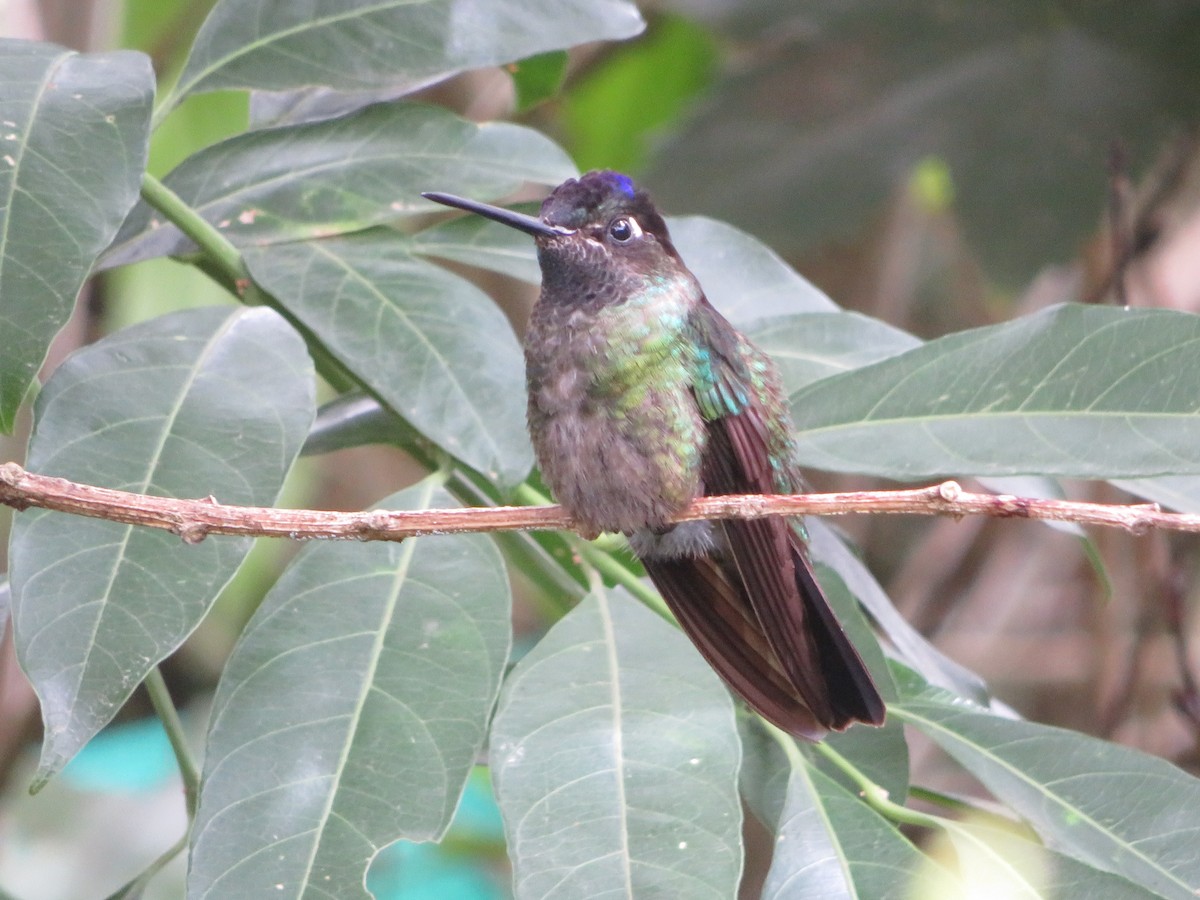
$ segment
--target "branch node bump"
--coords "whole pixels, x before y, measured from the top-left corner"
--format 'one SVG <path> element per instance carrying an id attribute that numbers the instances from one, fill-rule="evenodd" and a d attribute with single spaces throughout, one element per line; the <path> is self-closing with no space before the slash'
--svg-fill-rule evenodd
<path id="1" fill-rule="evenodd" d="M 363 513 L 355 522 L 352 529 L 358 540 L 365 540 L 385 538 L 392 527 L 393 522 L 391 514 L 385 510 L 375 510 Z"/>
<path id="2" fill-rule="evenodd" d="M 1152 510 L 1140 515 L 1135 516 L 1128 525 L 1128 530 L 1133 536 L 1138 537 L 1144 536 L 1152 530 L 1157 524 L 1154 517 L 1157 510 Z"/>
<path id="3" fill-rule="evenodd" d="M 993 501 L 1001 516 L 1026 518 L 1030 518 L 1030 506 L 1027 499 L 1013 495 L 996 495 Z"/>
<path id="4" fill-rule="evenodd" d="M 193 545 L 198 544 L 206 538 L 209 530 L 207 526 L 199 522 L 188 522 L 184 523 L 180 523 L 174 530 L 185 544 Z"/>
<path id="5" fill-rule="evenodd" d="M 949 480 L 940 484 L 937 489 L 938 495 L 945 502 L 952 503 L 958 500 L 962 493 L 962 487 L 955 481 Z"/>
<path id="6" fill-rule="evenodd" d="M 22 478 L 25 474 L 25 470 L 21 466 L 15 462 L 7 462 L 0 466 L 0 483 L 13 487 L 18 487 Z"/>

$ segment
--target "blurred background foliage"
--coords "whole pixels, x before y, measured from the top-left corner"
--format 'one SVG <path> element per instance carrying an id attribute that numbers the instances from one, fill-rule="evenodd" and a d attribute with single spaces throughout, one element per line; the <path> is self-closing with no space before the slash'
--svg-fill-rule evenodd
<path id="1" fill-rule="evenodd" d="M 427 89 L 427 96 L 476 120 L 511 117 L 544 130 L 567 147 L 581 168 L 611 167 L 629 171 L 673 214 L 703 213 L 727 220 L 767 241 L 836 300 L 927 338 L 1065 301 L 1114 302 L 1200 311 L 1200 176 L 1196 132 L 1200 74 L 1200 7 L 1188 0 L 957 3 L 909 0 L 883 5 L 853 0 L 662 0 L 641 3 L 650 28 L 636 40 L 538 56 L 506 70 L 473 71 Z M 843 523 L 907 618 L 950 654 L 983 674 L 997 695 L 1029 717 L 1128 743 L 1200 771 L 1200 700 L 1192 673 L 1200 670 L 1195 541 L 1155 533 L 1139 540 L 1109 531 L 1091 537 L 986 519 L 962 521 L 864 517 Z M 23 801 L 39 729 L 35 703 L 8 646 L 0 656 L 0 779 L 0 882 L 22 899 L 76 897 L 138 868 L 158 852 L 112 835 L 176 834 L 182 822 L 174 780 L 151 777 L 169 756 L 159 733 L 140 724 L 137 703 L 34 803 Z M 85 51 L 129 46 L 150 53 L 163 84 L 173 76 L 211 3 L 197 0 L 8 0 L 0 35 L 52 41 Z M 473 780 L 457 825 L 439 854 L 489 851 L 495 866 L 464 875 L 441 857 L 417 860 L 428 849 L 398 848 L 377 863 L 370 886 L 382 897 L 491 897 L 508 889 L 499 829 L 487 811 L 488 785 Z M 179 306 L 229 301 L 225 294 L 194 268 L 158 259 L 117 270 L 92 284 L 46 365 L 97 336 Z M 294 548 L 261 543 L 214 611 L 165 669 L 173 691 L 198 726 L 231 643 Z M 287 504 L 360 510 L 419 474 L 398 451 L 371 446 L 331 454 L 298 467 L 285 497 Z M 196 150 L 246 128 L 250 108 L 244 94 L 191 95 L 155 134 L 150 169 L 160 176 Z M 970 785 L 939 779 L 940 754 L 914 750 L 914 780 L 954 792 Z M 529 288 L 500 279 L 507 311 L 520 331 L 531 297 Z M 542 609 L 518 605 L 518 636 L 543 630 Z M 1076 498 L 1127 500 L 1111 485 L 1067 486 Z M 869 478 L 824 476 L 818 488 L 868 488 Z M 0 438 L 0 457 L 19 459 L 26 433 Z M 176 896 L 179 881 L 158 880 L 154 896 Z"/>

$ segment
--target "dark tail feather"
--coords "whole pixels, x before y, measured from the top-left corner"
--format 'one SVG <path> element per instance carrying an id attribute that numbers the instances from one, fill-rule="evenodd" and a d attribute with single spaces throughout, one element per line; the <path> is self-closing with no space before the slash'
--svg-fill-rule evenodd
<path id="1" fill-rule="evenodd" d="M 812 573 L 803 542 L 788 519 L 777 518 L 730 520 L 721 523 L 727 554 L 709 561 L 726 579 L 732 599 L 746 623 L 745 633 L 754 633 L 753 646 L 787 682 L 791 707 L 806 709 L 808 719 L 823 729 L 843 730 L 856 720 L 878 725 L 884 721 L 885 708 L 866 667 L 842 629 Z M 710 421 L 703 467 L 705 494 L 770 493 L 780 488 L 772 461 L 772 439 L 761 407 L 751 405 L 739 413 Z M 712 649 L 704 653 L 728 682 L 765 716 L 793 733 L 811 737 L 809 731 L 793 729 L 756 704 L 726 672 L 736 664 L 727 658 L 722 666 L 712 660 Z M 705 598 L 688 591 L 687 581 L 671 606 L 691 606 L 703 618 Z M 774 447 L 776 456 L 784 448 Z"/>
<path id="2" fill-rule="evenodd" d="M 827 724 L 818 720 L 783 671 L 738 583 L 732 582 L 713 557 L 694 558 L 649 558 L 642 560 L 647 571 L 684 630 L 703 656 L 734 692 L 765 718 L 789 733 L 812 740 L 820 740 L 827 732 Z"/>
<path id="3" fill-rule="evenodd" d="M 839 731 L 856 721 L 882 726 L 885 718 L 886 707 L 867 668 L 836 617 L 815 578 L 805 550 L 796 537 L 792 543 L 797 583 L 806 608 L 806 624 L 816 645 L 833 715 L 828 727 Z"/>
<path id="4" fill-rule="evenodd" d="M 796 535 L 790 547 L 795 578 L 788 616 L 788 637 L 771 633 L 761 620 L 738 569 L 714 556 L 691 558 L 643 558 L 646 570 L 690 639 L 720 676 L 756 711 L 790 734 L 819 741 L 830 730 L 843 730 L 856 721 L 877 725 L 883 724 L 886 708 L 866 667 L 842 628 L 815 579 L 801 540 Z"/>

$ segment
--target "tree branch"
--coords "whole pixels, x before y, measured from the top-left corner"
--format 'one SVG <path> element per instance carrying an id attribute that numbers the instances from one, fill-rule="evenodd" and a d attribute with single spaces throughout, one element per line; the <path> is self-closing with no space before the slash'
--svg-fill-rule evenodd
<path id="1" fill-rule="evenodd" d="M 18 510 L 35 507 L 128 524 L 172 531 L 188 543 L 197 543 L 210 534 L 222 534 L 313 539 L 398 540 L 421 535 L 527 530 L 577 530 L 560 506 L 455 508 L 418 511 L 385 511 L 342 512 L 221 505 L 213 496 L 198 500 L 174 499 L 109 489 L 31 473 L 11 462 L 0 465 L 0 503 Z M 775 515 L 842 515 L 850 513 L 966 516 L 970 515 L 1060 521 L 1121 528 L 1138 536 L 1153 528 L 1191 532 L 1200 532 L 1200 515 L 1163 512 L 1157 504 L 1120 505 L 1065 501 L 967 492 L 952 480 L 934 486 L 908 490 L 789 495 L 748 495 L 698 498 L 675 521 L 728 518 L 760 518 Z"/>

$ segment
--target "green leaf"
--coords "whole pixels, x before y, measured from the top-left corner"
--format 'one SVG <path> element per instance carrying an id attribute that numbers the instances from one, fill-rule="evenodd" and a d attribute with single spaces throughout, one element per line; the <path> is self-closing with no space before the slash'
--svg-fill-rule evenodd
<path id="1" fill-rule="evenodd" d="M 739 783 L 748 806 L 775 837 L 774 854 L 763 897 L 914 897 L 910 885 L 924 867 L 934 867 L 934 881 L 945 882 L 949 873 L 924 858 L 896 829 L 855 796 L 858 788 L 848 789 L 829 775 L 794 742 L 785 746 L 759 722 L 747 718 L 740 724 L 745 755 Z M 899 793 L 892 798 L 901 802 L 906 791 L 907 769 Z M 876 729 L 856 727 L 847 732 L 880 733 Z"/>
<path id="2" fill-rule="evenodd" d="M 620 0 L 494 0 L 484 4 L 465 4 L 451 0 L 315 0 L 301 5 L 264 0 L 220 0 L 197 36 L 189 59 L 171 97 L 224 88 L 251 88 L 280 91 L 320 84 L 344 91 L 367 90 L 408 80 L 414 89 L 465 69 L 495 65 L 585 42 L 629 38 L 645 27 L 634 5 Z"/>
<path id="3" fill-rule="evenodd" d="M 384 402 L 441 447 L 506 486 L 522 481 L 532 464 L 532 454 L 524 424 L 525 393 L 520 347 L 504 315 L 488 297 L 466 281 L 412 255 L 400 235 L 381 229 L 336 238 L 248 250 L 244 257 L 253 277 L 275 296 Z"/>
<path id="4" fill-rule="evenodd" d="M 1167 898 L 1193 898 L 1200 885 L 1200 859 L 1194 851 L 1200 838 L 1200 781 L 1165 761 L 1131 749 L 1058 728 L 989 715 L 933 689 L 919 690 L 891 708 L 892 714 L 924 733 L 977 778 L 993 795 L 1025 818 L 1050 848 L 1099 869 L 1116 873 Z"/>
<path id="5" fill-rule="evenodd" d="M 648 898 L 727 898 L 735 895 L 741 870 L 741 814 L 736 788 L 740 749 L 728 693 L 683 635 L 621 591 L 593 593 L 553 627 L 507 678 L 493 726 L 490 756 L 497 796 L 503 813 L 518 900 L 612 896 Z"/>
<path id="6" fill-rule="evenodd" d="M 137 197 L 146 161 L 154 80 L 148 57 L 132 52 L 81 55 L 56 45 L 0 39 L 0 208 L 0 334 L 4 334 L 0 365 L 0 432 L 11 432 L 16 411 L 43 361 L 52 338 L 67 321 L 79 291 L 96 258 L 111 239 Z"/>
<path id="7" fill-rule="evenodd" d="M 561 50 L 529 57 L 507 66 L 512 77 L 517 96 L 517 110 L 524 112 L 556 94 L 561 86 L 567 70 L 568 55 Z"/>
<path id="8" fill-rule="evenodd" d="M 362 884 L 367 865 L 377 850 L 396 839 L 438 840 L 447 828 L 472 765 L 482 744 L 510 645 L 509 588 L 502 561 L 493 543 L 483 536 L 446 536 L 391 542 L 312 544 L 305 548 L 254 615 L 225 670 L 213 705 L 199 808 L 193 831 L 189 898 L 304 896 L 370 897 Z M 453 505 L 450 497 L 429 479 L 383 502 L 389 509 L 425 509 Z"/>
<path id="9" fill-rule="evenodd" d="M 686 264 L 699 281 L 708 299 L 730 320 L 744 327 L 767 317 L 804 312 L 836 312 L 840 308 L 819 289 L 797 273 L 772 250 L 754 237 L 725 223 L 699 216 L 668 218 L 672 239 Z"/>
<path id="10" fill-rule="evenodd" d="M 790 394 L 820 379 L 868 365 L 920 346 L 920 339 L 876 319 L 852 312 L 830 312 L 779 316 L 761 321 L 748 330 L 748 335 L 760 349 L 769 354 L 778 366 L 786 389 Z"/>
<path id="11" fill-rule="evenodd" d="M 225 503 L 265 506 L 273 503 L 313 418 L 313 369 L 298 335 L 280 316 L 264 308 L 213 307 L 176 313 L 119 332 L 74 354 L 58 368 L 38 398 L 27 466 L 32 471 L 96 485 L 177 498 L 215 496 Z M 46 730 L 39 779 L 48 778 L 110 720 L 153 666 L 173 652 L 194 628 L 251 547 L 249 539 L 216 536 L 191 546 L 167 532 L 47 511 L 27 511 L 15 519 L 10 549 L 14 628 L 18 656 L 41 701 Z"/>
<path id="12" fill-rule="evenodd" d="M 1038 474 L 1096 478 L 1200 473 L 1200 368 L 1193 364 L 1200 349 L 1200 317 L 1174 311 L 1060 306 L 1008 323 L 952 334 L 876 364 L 815 383 L 791 396 L 803 465 L 908 479 L 955 474 L 997 475 Z"/>
<path id="13" fill-rule="evenodd" d="M 451 219 L 436 226 L 422 230 L 412 238 L 413 250 L 421 254 L 459 262 L 479 268 L 500 273 L 535 285 L 540 283 L 541 275 L 534 242 L 528 235 L 477 215 L 466 215 Z M 535 214 L 538 207 L 525 204 L 513 204 L 512 208 Z"/>
<path id="14" fill-rule="evenodd" d="M 641 168 L 650 142 L 658 132 L 680 120 L 713 79 L 718 67 L 717 48 L 710 33 L 694 21 L 677 15 L 661 14 L 654 18 L 646 35 L 638 41 L 618 48 L 584 74 L 566 93 L 561 102 L 562 120 L 574 155 L 582 169 L 607 168 L 630 171 Z"/>
<path id="15" fill-rule="evenodd" d="M 259 245 L 349 232 L 402 217 L 443 209 L 419 196 L 423 190 L 444 190 L 487 199 L 510 193 L 527 181 L 554 184 L 576 173 L 573 164 L 553 142 L 533 130 L 506 123 L 474 124 L 442 108 L 417 104 L 374 105 L 346 118 L 244 133 L 198 152 L 170 173 L 163 182 L 237 245 Z M 193 245 L 144 202 L 135 208 L 103 260 L 106 267 L 187 251 Z"/>
<path id="16" fill-rule="evenodd" d="M 927 860 L 899 831 L 848 790 L 812 766 L 798 760 L 791 769 L 783 809 L 776 830 L 774 855 L 762 894 L 764 900 L 823 900 L 836 897 L 908 900 L 912 896 L 912 882 L 921 875 L 928 890 L 920 897 L 962 896 L 961 888 L 949 873 Z"/>
<path id="17" fill-rule="evenodd" d="M 368 105 L 399 100 L 420 87 L 402 73 L 398 73 L 392 82 L 379 84 L 368 90 L 343 91 L 319 86 L 286 91 L 252 91 L 250 102 L 250 126 L 255 129 L 288 124 L 297 124 L 347 116 Z M 506 66 L 513 75 L 518 95 L 518 107 L 522 109 L 555 92 L 565 73 L 567 54 L 562 51 L 552 51 Z M 541 97 L 534 96 L 542 90 L 550 92 Z M 528 97 L 522 97 L 522 91 L 528 91 Z"/>

